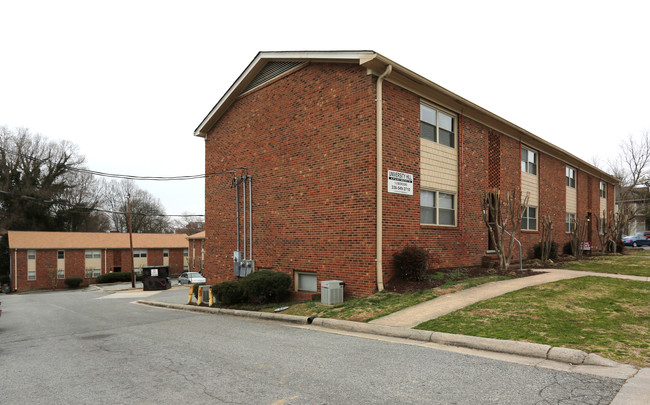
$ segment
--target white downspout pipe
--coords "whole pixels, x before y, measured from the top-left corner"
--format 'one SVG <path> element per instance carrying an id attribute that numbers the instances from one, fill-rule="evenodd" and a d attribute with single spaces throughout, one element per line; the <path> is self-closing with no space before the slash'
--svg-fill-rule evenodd
<path id="1" fill-rule="evenodd" d="M 18 275 L 17 255 L 17 253 L 18 249 L 15 249 L 14 254 L 14 263 L 15 267 L 11 275 L 14 282 L 14 291 L 16 291 L 18 290 L 17 285 L 18 287 L 18 279 L 17 281 Z"/>
<path id="2" fill-rule="evenodd" d="M 377 285 L 378 291 L 384 291 L 382 262 L 383 258 L 383 206 L 382 202 L 383 178 L 383 162 L 382 157 L 383 149 L 382 145 L 383 141 L 382 137 L 383 135 L 382 129 L 383 125 L 383 80 L 392 72 L 392 65 L 387 65 L 385 72 L 377 78 L 376 101 L 376 118 L 377 148 L 377 179 L 376 184 L 377 188 L 376 192 L 377 196 L 376 208 L 377 206 L 376 221 L 376 269 Z"/>

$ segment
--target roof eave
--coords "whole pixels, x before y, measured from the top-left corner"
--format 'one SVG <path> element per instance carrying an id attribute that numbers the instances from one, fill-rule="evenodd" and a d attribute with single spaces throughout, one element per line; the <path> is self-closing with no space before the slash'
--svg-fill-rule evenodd
<path id="1" fill-rule="evenodd" d="M 256 56 L 242 73 L 226 92 L 194 131 L 194 135 L 205 138 L 210 129 L 219 119 L 246 87 L 251 80 L 259 73 L 269 61 L 292 61 L 296 60 L 313 61 L 317 61 L 323 63 L 358 63 L 362 58 L 377 54 L 372 51 L 288 51 L 286 52 L 259 52 Z"/>

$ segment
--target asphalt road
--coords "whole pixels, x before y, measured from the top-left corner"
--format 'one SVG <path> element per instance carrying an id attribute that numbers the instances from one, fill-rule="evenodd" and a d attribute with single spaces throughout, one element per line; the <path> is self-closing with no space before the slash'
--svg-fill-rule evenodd
<path id="1" fill-rule="evenodd" d="M 116 293 L 75 291 L 1 296 L 3 312 L 0 322 L 0 404 L 155 403 L 310 404 L 395 403 L 458 404 L 608 404 L 625 381 L 545 369 L 410 345 L 329 333 L 277 323 L 168 310 L 131 303 L 138 297 L 180 303 L 187 299 L 187 289 L 175 289 L 155 294 L 120 292 Z"/>

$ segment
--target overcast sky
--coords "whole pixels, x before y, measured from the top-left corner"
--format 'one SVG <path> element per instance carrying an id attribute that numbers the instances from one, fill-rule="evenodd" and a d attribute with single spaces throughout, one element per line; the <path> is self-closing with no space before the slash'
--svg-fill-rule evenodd
<path id="1" fill-rule="evenodd" d="M 157 177 L 204 173 L 204 140 L 192 136 L 195 128 L 259 51 L 302 50 L 373 50 L 591 163 L 597 155 L 603 164 L 616 155 L 621 140 L 650 128 L 650 2 L 646 1 L 438 1 L 244 1 L 58 1 L 2 0 L 0 4 L 0 126 L 26 127 L 49 138 L 70 140 L 79 146 L 90 170 Z M 204 186 L 202 180 L 162 183 L 138 182 L 163 202 L 169 214 L 204 213 Z"/>

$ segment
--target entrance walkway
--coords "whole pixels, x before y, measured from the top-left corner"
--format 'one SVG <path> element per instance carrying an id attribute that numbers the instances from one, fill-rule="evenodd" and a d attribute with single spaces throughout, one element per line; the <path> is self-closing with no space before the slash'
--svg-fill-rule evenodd
<path id="1" fill-rule="evenodd" d="M 493 282 L 439 297 L 388 315 L 369 322 L 373 324 L 411 328 L 421 323 L 447 314 L 478 302 L 528 287 L 562 280 L 588 276 L 607 277 L 650 282 L 650 277 L 633 276 L 603 273 L 576 271 L 560 269 L 543 269 L 545 274 L 503 281 Z"/>

